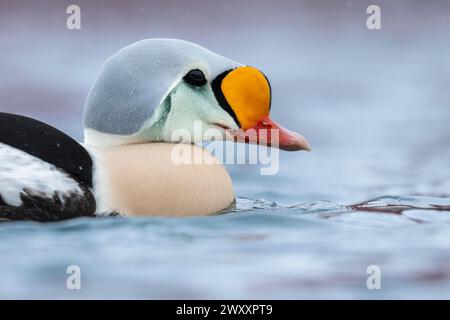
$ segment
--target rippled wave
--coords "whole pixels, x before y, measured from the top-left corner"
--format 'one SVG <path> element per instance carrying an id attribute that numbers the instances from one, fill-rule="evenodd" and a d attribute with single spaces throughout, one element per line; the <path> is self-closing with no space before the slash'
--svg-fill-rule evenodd
<path id="1" fill-rule="evenodd" d="M 335 298 L 420 298 L 445 297 L 450 287 L 450 213 L 443 210 L 450 202 L 450 198 L 411 196 L 407 197 L 384 197 L 355 206 L 343 206 L 327 201 L 312 202 L 291 206 L 282 206 L 270 201 L 239 198 L 229 213 L 208 217 L 184 218 L 81 218 L 63 222 L 44 224 L 29 222 L 0 223 L 0 251 L 5 258 L 1 267 L 0 280 L 2 284 L 0 298 L 35 298 L 39 297 L 80 298 L 322 298 L 331 296 Z M 82 290 L 76 292 L 65 289 L 66 267 L 72 264 L 80 265 L 83 273 Z M 373 263 L 381 267 L 383 277 L 381 290 L 368 290 L 366 286 L 366 268 Z M 379 208 L 390 208 L 395 205 L 395 213 L 379 212 Z M 398 214 L 398 207 L 407 208 Z M 426 296 L 421 290 L 426 287 Z"/>

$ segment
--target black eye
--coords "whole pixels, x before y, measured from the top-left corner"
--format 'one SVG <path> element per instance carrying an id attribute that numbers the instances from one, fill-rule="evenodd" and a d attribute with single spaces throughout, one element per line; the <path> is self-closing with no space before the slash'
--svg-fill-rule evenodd
<path id="1" fill-rule="evenodd" d="M 207 81 L 204 74 L 201 70 L 197 69 L 192 69 L 194 70 L 189 71 L 183 78 L 184 81 L 189 84 L 195 86 L 202 86 L 206 84 L 208 82 Z"/>

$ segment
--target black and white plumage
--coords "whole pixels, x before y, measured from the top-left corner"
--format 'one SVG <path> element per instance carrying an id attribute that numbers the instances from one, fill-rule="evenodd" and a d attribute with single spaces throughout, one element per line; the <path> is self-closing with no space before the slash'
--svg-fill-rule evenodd
<path id="1" fill-rule="evenodd" d="M 269 117 L 271 102 L 271 88 L 266 76 L 258 69 L 238 63 L 190 42 L 176 39 L 146 39 L 123 48 L 106 61 L 88 95 L 84 109 L 84 145 L 80 144 L 62 132 L 39 121 L 16 115 L 0 113 L 0 220 L 26 220 L 49 221 L 114 212 L 131 216 L 182 216 L 205 215 L 221 211 L 235 201 L 231 179 L 222 164 L 208 152 L 193 143 L 214 140 L 235 140 L 272 146 L 287 150 L 309 150 L 309 145 L 303 137 L 280 126 Z M 272 141 L 267 133 L 277 129 L 279 141 Z"/>
<path id="2" fill-rule="evenodd" d="M 90 190 L 92 186 L 92 160 L 89 154 L 79 143 L 60 131 L 39 121 L 22 116 L 4 113 L 0 113 L 0 219 L 49 221 L 58 220 L 82 216 L 93 216 L 96 207 L 94 198 Z"/>

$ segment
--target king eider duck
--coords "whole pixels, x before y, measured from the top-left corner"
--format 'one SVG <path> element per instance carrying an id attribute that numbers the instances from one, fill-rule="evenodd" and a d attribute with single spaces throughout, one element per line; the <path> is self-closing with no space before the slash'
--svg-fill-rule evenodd
<path id="1" fill-rule="evenodd" d="M 172 39 L 147 39 L 135 43 L 120 50 L 106 61 L 87 97 L 84 112 L 84 128 L 85 142 L 81 144 L 62 132 L 42 122 L 18 115 L 0 113 L 0 220 L 13 220 L 53 221 L 83 216 L 94 216 L 111 213 L 129 216 L 159 215 L 164 216 L 187 216 L 212 214 L 227 208 L 235 199 L 231 180 L 225 169 L 213 155 L 195 144 L 207 140 L 204 134 L 209 128 L 219 132 L 221 140 L 236 140 L 240 137 L 244 142 L 271 145 L 270 134 L 260 134 L 265 129 L 277 129 L 279 139 L 276 147 L 285 150 L 309 150 L 308 142 L 300 135 L 285 129 L 269 118 L 271 102 L 271 87 L 265 75 L 256 68 L 240 64 L 188 41 Z M 190 157 L 203 160 L 178 164 L 173 161 L 174 148 Z M 200 132 L 194 126 L 200 122 L 202 128 Z M 185 134 L 173 134 L 181 128 Z"/>

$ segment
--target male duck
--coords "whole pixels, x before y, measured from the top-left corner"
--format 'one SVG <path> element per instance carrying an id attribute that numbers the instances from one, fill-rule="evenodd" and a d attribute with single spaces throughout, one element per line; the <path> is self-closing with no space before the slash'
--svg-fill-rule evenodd
<path id="1" fill-rule="evenodd" d="M 84 114 L 85 141 L 83 146 L 58 130 L 41 122 L 22 116 L 0 113 L 0 219 L 49 221 L 114 212 L 125 215 L 170 215 L 174 216 L 205 215 L 217 212 L 229 206 L 234 200 L 232 182 L 224 167 L 208 152 L 194 144 L 208 139 L 205 135 L 208 129 L 216 131 L 215 139 L 232 140 L 241 139 L 249 143 L 273 144 L 269 134 L 263 134 L 264 129 L 278 129 L 278 148 L 288 150 L 310 150 L 307 141 L 300 135 L 283 128 L 270 119 L 271 90 L 267 78 L 256 68 L 242 65 L 190 42 L 172 39 L 148 39 L 140 41 L 122 49 L 106 61 L 87 98 Z M 202 159 L 201 164 L 197 161 L 188 161 L 179 166 L 174 160 L 174 155 L 185 154 L 192 159 Z"/>

